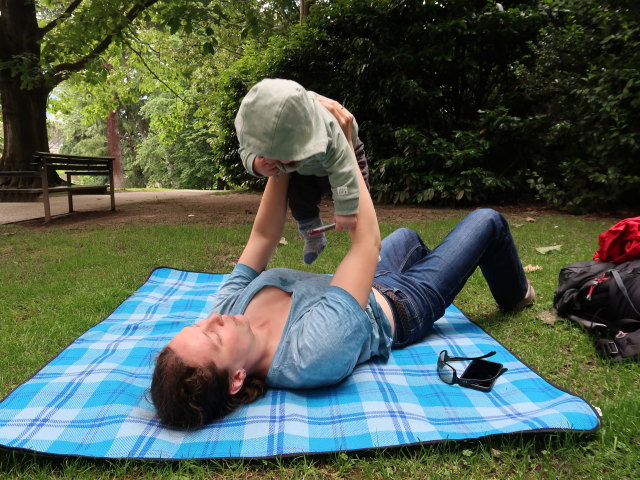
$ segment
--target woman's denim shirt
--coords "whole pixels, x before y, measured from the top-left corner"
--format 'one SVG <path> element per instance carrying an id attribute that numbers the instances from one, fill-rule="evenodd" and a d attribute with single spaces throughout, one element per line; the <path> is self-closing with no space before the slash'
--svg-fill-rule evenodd
<path id="1" fill-rule="evenodd" d="M 374 357 L 388 358 L 392 341 L 391 326 L 372 293 L 364 311 L 352 295 L 342 288 L 329 285 L 332 276 L 316 274 L 281 268 L 268 269 L 260 274 L 246 265 L 238 264 L 220 288 L 214 302 L 212 312 L 232 315 L 242 314 L 255 294 L 266 286 L 273 286 L 292 294 L 291 309 L 266 379 L 268 386 L 282 388 L 309 388 L 335 384 L 351 374 L 355 366 Z"/>

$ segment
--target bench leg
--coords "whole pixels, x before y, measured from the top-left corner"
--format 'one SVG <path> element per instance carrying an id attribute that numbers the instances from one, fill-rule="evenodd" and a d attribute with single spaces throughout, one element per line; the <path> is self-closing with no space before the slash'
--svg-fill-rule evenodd
<path id="1" fill-rule="evenodd" d="M 73 212 L 73 202 L 72 193 L 70 189 L 67 193 L 68 193 L 68 203 L 69 213 Z M 71 188 L 71 174 L 67 173 L 66 178 L 67 176 L 67 186 Z"/>
<path id="2" fill-rule="evenodd" d="M 111 207 L 111 211 L 115 211 L 116 210 L 115 203 L 114 180 L 113 169 L 111 166 L 109 178 L 110 186 L 110 191 Z"/>
<path id="3" fill-rule="evenodd" d="M 45 216 L 45 223 L 50 222 L 51 217 L 49 193 L 48 184 L 47 169 L 43 168 L 41 172 L 41 180 L 43 192 L 43 201 Z"/>

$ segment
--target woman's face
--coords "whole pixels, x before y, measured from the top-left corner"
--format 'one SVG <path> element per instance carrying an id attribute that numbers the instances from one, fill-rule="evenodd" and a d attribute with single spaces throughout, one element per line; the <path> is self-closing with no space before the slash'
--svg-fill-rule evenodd
<path id="1" fill-rule="evenodd" d="M 248 320 L 244 315 L 223 315 L 216 313 L 194 324 L 183 328 L 171 341 L 169 345 L 180 358 L 188 365 L 196 367 L 211 362 L 215 364 L 218 369 L 225 370 L 231 373 L 243 368 L 246 357 L 253 345 L 255 339 Z"/>

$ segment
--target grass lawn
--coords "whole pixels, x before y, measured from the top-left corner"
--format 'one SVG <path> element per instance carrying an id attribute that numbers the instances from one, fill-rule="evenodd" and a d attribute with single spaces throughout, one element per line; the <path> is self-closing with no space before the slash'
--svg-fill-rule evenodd
<path id="1" fill-rule="evenodd" d="M 470 442 L 456 442 L 386 450 L 262 461 L 189 461 L 160 463 L 137 461 L 98 461 L 50 458 L 0 449 L 0 479 L 46 479 L 50 478 L 113 479 L 307 478 L 392 479 L 582 478 L 640 479 L 640 365 L 636 363 L 612 363 L 598 359 L 588 334 L 562 320 L 548 320 L 560 267 L 574 261 L 590 259 L 597 246 L 597 235 L 616 222 L 616 218 L 587 218 L 547 213 L 527 222 L 524 214 L 507 214 L 524 264 L 540 268 L 527 273 L 539 295 L 536 306 L 515 316 L 498 313 L 482 276 L 477 271 L 454 303 L 534 370 L 558 386 L 580 396 L 603 411 L 602 428 L 591 437 L 569 434 L 507 436 Z M 87 329 L 99 322 L 146 280 L 153 267 L 165 266 L 194 271 L 229 272 L 250 231 L 250 223 L 222 228 L 211 225 L 120 225 L 34 229 L 24 225 L 0 225 L 0 398 L 7 395 Z M 402 223 L 418 231 L 429 245 L 436 245 L 466 212 L 446 210 L 435 221 Z M 302 244 L 292 222 L 284 233 L 289 245 L 280 246 L 270 266 L 304 268 L 300 256 Z M 330 246 L 308 271 L 332 272 L 349 245 L 345 233 L 330 232 Z M 384 235 L 401 225 L 388 220 L 380 225 Z M 535 248 L 561 244 L 561 250 L 542 254 Z"/>

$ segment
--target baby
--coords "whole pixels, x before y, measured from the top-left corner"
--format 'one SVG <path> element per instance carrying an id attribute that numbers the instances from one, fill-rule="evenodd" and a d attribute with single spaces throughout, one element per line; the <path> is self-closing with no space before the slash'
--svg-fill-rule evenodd
<path id="1" fill-rule="evenodd" d="M 336 119 L 320 102 L 326 98 L 304 88 L 294 81 L 281 79 L 264 79 L 252 87 L 242 101 L 235 121 L 235 125 L 240 147 L 239 152 L 243 163 L 248 172 L 255 176 L 272 176 L 282 172 L 291 173 L 288 200 L 292 215 L 298 224 L 298 229 L 304 238 L 303 261 L 310 265 L 326 246 L 326 237 L 323 233 L 311 236 L 310 230 L 322 226 L 318 206 L 324 191 L 330 191 L 334 201 L 334 217 L 337 230 L 347 230 L 355 227 L 359 195 L 356 166 L 353 161 L 352 150 Z M 358 129 L 355 120 L 351 140 L 355 149 L 358 164 L 368 186 L 368 168 L 363 146 L 357 135 Z"/>

